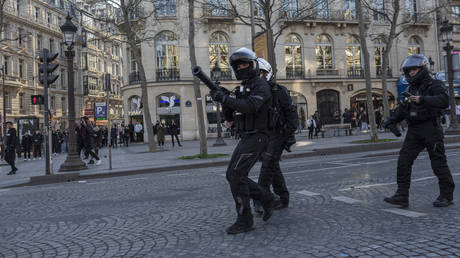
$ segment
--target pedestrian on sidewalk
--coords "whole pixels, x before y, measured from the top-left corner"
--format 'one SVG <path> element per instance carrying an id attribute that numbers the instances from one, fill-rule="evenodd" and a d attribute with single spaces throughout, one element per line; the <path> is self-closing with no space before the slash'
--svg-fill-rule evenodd
<path id="1" fill-rule="evenodd" d="M 128 125 L 128 131 L 129 139 L 130 143 L 134 143 L 135 142 L 134 135 L 135 131 L 134 133 L 134 126 L 132 121 L 131 119 Z"/>
<path id="2" fill-rule="evenodd" d="M 11 167 L 11 171 L 6 175 L 11 175 L 16 174 L 17 169 L 15 165 L 17 142 L 16 130 L 13 126 L 12 122 L 7 121 L 9 122 L 6 122 L 7 128 L 8 130 L 6 135 L 5 152 L 5 160 Z"/>
<path id="3" fill-rule="evenodd" d="M 32 141 L 32 136 L 27 132 L 25 132 L 22 138 L 22 147 L 24 155 L 24 161 L 31 160 Z"/>
<path id="4" fill-rule="evenodd" d="M 35 160 L 37 158 L 42 159 L 42 147 L 44 139 L 43 135 L 40 130 L 36 130 L 36 131 L 32 138 L 33 140 L 33 156 L 34 154 L 33 160 Z"/>
<path id="5" fill-rule="evenodd" d="M 136 136 L 136 142 L 143 142 L 143 127 L 141 123 L 137 122 L 134 128 L 134 129 Z"/>
<path id="6" fill-rule="evenodd" d="M 169 134 L 170 132 L 172 143 L 173 148 L 174 146 L 174 136 L 176 139 L 179 147 L 183 147 L 182 146 L 179 140 L 178 135 L 180 132 L 180 130 L 176 124 L 174 120 L 172 120 L 170 125 L 169 128 Z"/>
<path id="7" fill-rule="evenodd" d="M 116 124 L 114 123 L 112 126 L 111 130 L 110 134 L 111 132 L 111 141 L 110 145 L 113 149 L 113 147 L 116 148 L 118 147 L 117 139 L 118 137 L 118 129 Z"/>
<path id="8" fill-rule="evenodd" d="M 313 139 L 313 134 L 317 126 L 316 127 L 316 123 L 313 114 L 310 119 L 307 120 L 307 127 L 309 132 L 308 137 L 308 139 Z"/>
<path id="9" fill-rule="evenodd" d="M 64 130 L 63 134 L 62 132 L 62 136 L 63 138 L 62 139 L 61 150 L 66 153 L 68 152 L 68 146 L 69 134 L 67 130 Z"/>
<path id="10" fill-rule="evenodd" d="M 164 124 L 158 123 L 157 130 L 158 146 L 160 147 L 164 147 L 165 141 L 165 129 Z"/>
<path id="11" fill-rule="evenodd" d="M 124 139 L 124 143 L 127 148 L 129 146 L 130 138 L 131 140 L 130 135 L 130 131 L 129 126 L 125 126 L 123 131 Z"/>
<path id="12" fill-rule="evenodd" d="M 89 163 L 87 164 L 94 164 L 93 158 L 96 159 L 96 165 L 100 165 L 101 161 L 97 154 L 93 151 L 94 147 L 94 138 L 95 132 L 91 124 L 91 122 L 87 117 L 83 117 L 81 126 L 84 128 L 85 133 L 84 138 L 85 158 L 89 158 L 90 154 L 91 155 L 91 159 Z"/>

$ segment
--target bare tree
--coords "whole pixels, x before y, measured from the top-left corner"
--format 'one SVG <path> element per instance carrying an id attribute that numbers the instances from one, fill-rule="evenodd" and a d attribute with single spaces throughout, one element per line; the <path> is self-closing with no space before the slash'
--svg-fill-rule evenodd
<path id="1" fill-rule="evenodd" d="M 200 155 L 203 156 L 207 155 L 207 145 L 205 127 L 204 117 L 203 110 L 201 93 L 200 88 L 200 81 L 195 77 L 193 80 L 195 98 L 196 102 L 198 120 L 198 124 L 200 143 Z M 190 60 L 191 64 L 191 68 L 196 66 L 197 64 L 195 49 L 195 21 L 194 17 L 195 5 L 195 0 L 188 0 L 188 4 L 189 32 L 188 39 Z"/>
<path id="2" fill-rule="evenodd" d="M 277 67 L 275 52 L 275 47 L 280 37 L 286 29 L 300 21 L 311 19 L 321 16 L 321 12 L 326 10 L 330 4 L 334 3 L 334 0 L 329 1 L 325 0 L 317 1 L 312 0 L 305 1 L 299 6 L 293 6 L 293 1 L 275 0 L 262 0 L 254 1 L 254 15 L 247 11 L 248 4 L 248 0 L 227 0 L 228 5 L 223 5 L 221 1 L 212 1 L 206 2 L 210 7 L 228 12 L 239 20 L 243 25 L 251 25 L 251 18 L 254 18 L 254 24 L 258 29 L 260 33 L 266 33 L 267 43 L 268 61 L 272 66 L 276 75 Z"/>
<path id="3" fill-rule="evenodd" d="M 377 129 L 376 125 L 374 109 L 372 95 L 372 85 L 370 71 L 369 56 L 369 52 L 367 47 L 366 36 L 366 31 L 364 18 L 362 4 L 361 0 L 355 0 L 356 10 L 359 22 L 359 30 L 361 50 L 364 56 L 363 60 L 364 64 L 364 72 L 366 88 L 367 112 L 369 123 L 371 127 L 371 141 L 376 142 L 378 139 Z"/>
<path id="4" fill-rule="evenodd" d="M 386 118 L 390 116 L 390 111 L 388 97 L 387 79 L 389 74 L 388 67 L 389 69 L 389 58 L 394 42 L 403 32 L 407 30 L 413 25 L 419 22 L 426 22 L 431 20 L 431 15 L 441 7 L 426 8 L 421 12 L 415 12 L 407 16 L 402 16 L 401 11 L 400 0 L 381 1 L 380 6 L 374 4 L 367 0 L 363 0 L 362 3 L 364 7 L 375 15 L 381 18 L 388 26 L 384 28 L 384 31 L 380 30 L 375 30 L 379 33 L 374 35 L 370 34 L 371 38 L 378 38 L 382 40 L 384 45 L 382 53 L 382 61 L 380 73 L 382 84 L 383 95 L 384 117 Z M 385 8 L 383 4 L 389 4 L 391 8 Z"/>
<path id="5" fill-rule="evenodd" d="M 113 37 L 122 38 L 131 50 L 138 69 L 141 91 L 141 100 L 143 104 L 143 111 L 145 126 L 144 126 L 148 136 L 149 151 L 152 152 L 156 151 L 156 146 L 153 131 L 151 127 L 153 126 L 150 111 L 146 76 L 142 58 L 141 43 L 153 40 L 153 39 L 146 28 L 148 20 L 153 14 L 153 4 L 154 0 L 101 0 L 89 2 L 91 4 L 109 4 L 117 8 L 118 12 L 116 15 L 108 14 L 103 14 L 97 17 L 91 17 L 95 20 L 105 24 L 105 30 L 97 33 L 96 38 L 99 40 L 106 40 Z"/>

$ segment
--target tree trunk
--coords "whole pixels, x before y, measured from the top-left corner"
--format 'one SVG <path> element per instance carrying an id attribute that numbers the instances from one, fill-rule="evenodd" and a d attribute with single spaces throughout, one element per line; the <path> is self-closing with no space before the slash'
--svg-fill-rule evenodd
<path id="1" fill-rule="evenodd" d="M 142 61 L 142 56 L 140 46 L 137 46 L 134 38 L 130 38 L 129 41 L 131 49 L 133 49 L 136 62 L 138 66 L 140 79 L 141 83 L 141 90 L 142 94 L 141 95 L 143 106 L 143 112 L 145 124 L 144 125 L 144 130 L 147 130 L 149 148 L 149 152 L 156 152 L 156 145 L 153 132 L 153 127 L 152 120 L 150 115 L 149 102 L 145 72 L 144 67 Z"/>
<path id="2" fill-rule="evenodd" d="M 369 56 L 366 39 L 366 32 L 365 25 L 363 17 L 361 0 L 355 0 L 356 5 L 356 9 L 359 20 L 359 30 L 361 50 L 364 56 L 363 60 L 364 66 L 364 72 L 366 87 L 367 110 L 368 116 L 368 121 L 371 126 L 371 141 L 377 141 L 378 139 L 376 123 L 375 118 L 375 114 L 372 97 L 372 86 L 370 73 Z"/>
<path id="3" fill-rule="evenodd" d="M 389 52 L 386 48 L 383 52 L 383 57 L 381 71 L 382 86 L 383 96 L 384 117 L 386 120 L 390 115 L 389 103 L 388 99 L 387 80 L 388 65 L 389 57 Z"/>
<path id="4" fill-rule="evenodd" d="M 200 88 L 200 83 L 199 81 L 195 76 L 194 81 L 194 92 L 196 101 L 196 105 L 198 120 L 198 124 L 200 143 L 200 155 L 207 155 L 208 153 L 207 148 L 207 144 L 204 118 L 201 93 Z M 194 9 L 194 0 L 188 0 L 189 4 L 189 8 L 188 12 L 189 18 L 189 35 L 188 39 L 189 45 L 189 50 L 191 66 L 193 67 L 197 65 L 195 49 L 195 41 L 194 43 L 195 36 L 195 32 Z"/>

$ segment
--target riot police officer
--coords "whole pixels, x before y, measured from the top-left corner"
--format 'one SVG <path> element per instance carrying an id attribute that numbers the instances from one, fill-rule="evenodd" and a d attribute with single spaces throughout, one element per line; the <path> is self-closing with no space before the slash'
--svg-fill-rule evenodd
<path id="1" fill-rule="evenodd" d="M 17 144 L 16 131 L 11 122 L 7 122 L 7 126 L 8 130 L 6 135 L 5 154 L 5 160 L 11 167 L 11 171 L 6 175 L 12 175 L 16 173 L 17 169 L 15 166 L 15 160 L 16 150 Z"/>
<path id="2" fill-rule="evenodd" d="M 297 128 L 298 116 L 296 108 L 293 103 L 287 88 L 274 82 L 274 78 L 271 65 L 264 59 L 258 57 L 259 69 L 271 87 L 272 99 L 272 106 L 271 119 L 273 128 L 270 134 L 269 143 L 267 149 L 264 153 L 262 160 L 262 165 L 258 183 L 269 192 L 272 184 L 274 192 L 281 198 L 275 202 L 275 209 L 280 209 L 287 208 L 289 204 L 289 192 L 286 186 L 285 180 L 282 174 L 279 162 L 284 149 L 289 149 L 291 145 L 295 143 L 295 138 L 294 134 Z M 255 201 L 255 212 L 261 212 L 259 205 Z"/>
<path id="3" fill-rule="evenodd" d="M 443 131 L 439 121 L 442 114 L 442 110 L 448 107 L 449 101 L 444 85 L 441 81 L 433 79 L 428 68 L 429 62 L 425 56 L 418 54 L 407 57 L 402 66 L 405 77 L 409 84 L 407 93 L 408 101 L 399 106 L 384 126 L 392 130 L 396 135 L 400 135 L 395 126 L 399 122 L 406 119 L 409 125 L 409 128 L 402 148 L 399 156 L 397 168 L 397 181 L 398 187 L 396 193 L 391 197 L 384 198 L 385 202 L 406 207 L 409 205 L 408 198 L 411 179 L 411 173 L 413 162 L 425 147 L 428 151 L 434 173 L 438 178 L 440 193 L 439 197 L 432 203 L 436 207 L 445 207 L 452 204 L 453 197 L 453 193 L 455 185 L 450 171 L 447 164 L 443 139 Z"/>
<path id="4" fill-rule="evenodd" d="M 256 54 L 250 50 L 245 48 L 239 49 L 230 56 L 230 63 L 237 79 L 242 81 L 242 85 L 236 88 L 232 94 L 221 89 L 211 91 L 211 96 L 213 100 L 222 103 L 225 123 L 228 129 L 234 122 L 237 132 L 242 137 L 232 155 L 226 174 L 236 206 L 237 214 L 237 219 L 235 223 L 226 230 L 228 234 L 234 234 L 241 233 L 253 230 L 253 217 L 250 205 L 250 198 L 260 201 L 264 209 L 263 220 L 266 221 L 270 218 L 273 212 L 274 199 L 273 194 L 263 189 L 259 184 L 248 178 L 248 173 L 264 151 L 268 143 L 268 119 L 271 100 L 271 94 L 269 86 L 265 79 L 259 77 L 259 70 Z"/>

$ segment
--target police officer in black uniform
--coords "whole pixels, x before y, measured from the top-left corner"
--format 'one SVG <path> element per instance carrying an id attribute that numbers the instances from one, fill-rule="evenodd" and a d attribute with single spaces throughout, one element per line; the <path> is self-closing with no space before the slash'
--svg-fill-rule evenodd
<path id="1" fill-rule="evenodd" d="M 236 88 L 232 94 L 221 89 L 211 91 L 211 97 L 216 101 L 222 103 L 225 122 L 228 129 L 234 122 L 241 139 L 234 151 L 229 165 L 226 174 L 236 206 L 237 214 L 237 219 L 235 223 L 227 229 L 227 234 L 234 234 L 241 233 L 253 230 L 253 217 L 250 205 L 250 198 L 260 201 L 264 209 L 263 220 L 266 221 L 270 218 L 273 212 L 274 199 L 273 194 L 263 189 L 259 184 L 248 178 L 248 174 L 265 149 L 268 143 L 268 129 L 269 111 L 271 100 L 271 95 L 270 88 L 265 79 L 259 77 L 259 71 L 256 54 L 250 50 L 242 47 L 230 56 L 230 63 L 238 80 L 242 80 L 242 85 Z"/>
<path id="2" fill-rule="evenodd" d="M 295 143 L 295 138 L 294 134 L 297 128 L 298 118 L 296 107 L 294 106 L 288 90 L 283 86 L 275 83 L 271 65 L 264 59 L 258 57 L 259 67 L 271 88 L 272 98 L 272 114 L 271 118 L 273 122 L 273 127 L 271 132 L 267 149 L 263 154 L 261 171 L 258 182 L 265 190 L 269 191 L 272 184 L 274 192 L 281 198 L 275 202 L 275 209 L 280 209 L 287 208 L 289 204 L 289 192 L 286 185 L 284 177 L 282 174 L 279 162 L 284 149 L 289 150 L 290 146 Z M 255 212 L 262 212 L 259 205 L 255 201 Z"/>
<path id="3" fill-rule="evenodd" d="M 17 169 L 15 166 L 15 159 L 17 143 L 16 131 L 11 122 L 7 122 L 7 126 L 8 130 L 6 136 L 6 141 L 5 148 L 6 146 L 5 153 L 5 160 L 11 167 L 11 171 L 6 175 L 12 175 L 16 173 Z"/>
<path id="4" fill-rule="evenodd" d="M 397 136 L 401 134 L 396 130 L 396 124 L 406 119 L 409 125 L 409 128 L 398 160 L 397 171 L 397 180 L 398 188 L 395 194 L 391 197 L 385 198 L 384 201 L 393 204 L 407 207 L 409 203 L 408 200 L 412 166 L 419 153 L 426 147 L 431 161 L 431 166 L 438 179 L 440 191 L 440 196 L 432 203 L 436 207 L 445 207 L 452 204 L 454 188 L 455 186 L 452 176 L 447 164 L 443 139 L 443 131 L 439 121 L 442 114 L 442 110 L 448 107 L 449 101 L 444 85 L 441 81 L 433 79 L 428 68 L 429 62 L 425 56 L 418 54 L 407 57 L 402 66 L 406 79 L 409 83 L 408 94 L 408 101 L 399 106 L 388 121 L 384 123 L 385 128 L 391 129 Z"/>

